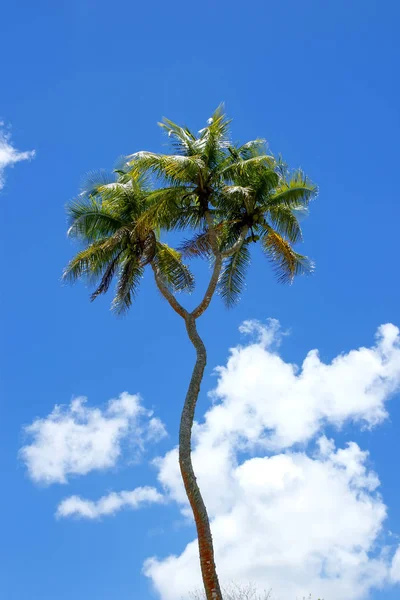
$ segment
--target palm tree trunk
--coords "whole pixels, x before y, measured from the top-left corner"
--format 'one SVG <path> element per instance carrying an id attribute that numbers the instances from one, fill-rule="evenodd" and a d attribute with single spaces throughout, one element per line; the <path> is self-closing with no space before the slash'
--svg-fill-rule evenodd
<path id="1" fill-rule="evenodd" d="M 222 595 L 216 570 L 212 536 L 208 515 L 194 472 L 191 457 L 191 437 L 196 405 L 199 394 L 207 359 L 205 346 L 197 331 L 195 318 L 188 314 L 185 319 L 188 335 L 196 351 L 196 360 L 182 412 L 179 435 L 179 461 L 181 473 L 185 488 L 194 516 L 198 538 L 201 572 L 207 600 L 222 600 Z"/>

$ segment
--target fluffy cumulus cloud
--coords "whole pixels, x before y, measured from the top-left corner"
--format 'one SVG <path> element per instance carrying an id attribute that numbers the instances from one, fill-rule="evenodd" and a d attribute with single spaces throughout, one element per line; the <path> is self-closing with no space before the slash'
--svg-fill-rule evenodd
<path id="1" fill-rule="evenodd" d="M 400 386 L 400 341 L 398 328 L 391 324 L 382 325 L 377 332 L 375 345 L 370 348 L 360 348 L 338 356 L 329 364 L 322 363 L 316 350 L 309 351 L 300 368 L 285 362 L 277 353 L 272 351 L 274 341 L 280 341 L 278 323 L 272 320 L 267 328 L 256 322 L 246 322 L 242 328 L 243 332 L 256 334 L 256 340 L 246 346 L 233 349 L 227 365 L 218 369 L 219 379 L 214 395 L 216 399 L 223 401 L 207 414 L 205 429 L 211 436 L 243 438 L 246 444 L 262 444 L 273 450 L 289 447 L 298 442 L 307 442 L 328 422 L 339 427 L 348 420 L 357 421 L 367 426 L 373 426 L 387 417 L 385 403 Z"/>
<path id="2" fill-rule="evenodd" d="M 4 186 L 5 181 L 4 178 L 5 169 L 10 166 L 12 166 L 16 163 L 25 160 L 29 160 L 33 158 L 36 152 L 32 151 L 28 151 L 20 152 L 12 145 L 10 133 L 6 131 L 2 122 L 0 122 L 0 191 Z"/>
<path id="3" fill-rule="evenodd" d="M 70 475 L 85 475 L 93 470 L 99 470 L 113 467 L 121 456 L 122 444 L 129 434 L 130 452 L 140 452 L 147 441 L 155 441 L 166 435 L 164 427 L 160 420 L 154 417 L 152 412 L 143 408 L 139 395 L 131 395 L 125 392 L 116 399 L 110 400 L 107 406 L 103 409 L 88 406 L 85 398 L 81 397 L 75 399 L 67 406 L 56 405 L 53 411 L 45 418 L 36 420 L 24 429 L 29 441 L 20 451 L 20 456 L 26 465 L 30 476 L 35 482 L 54 483 L 66 483 Z"/>
<path id="4" fill-rule="evenodd" d="M 321 433 L 326 423 L 339 427 L 348 421 L 372 428 L 387 416 L 386 403 L 400 388 L 400 357 L 399 330 L 391 324 L 380 326 L 373 347 L 357 349 L 337 357 L 329 364 L 323 363 L 315 350 L 308 353 L 300 367 L 285 362 L 275 350 L 280 339 L 278 323 L 271 320 L 266 327 L 256 322 L 245 322 L 241 332 L 254 335 L 250 343 L 233 349 L 226 365 L 218 369 L 218 382 L 213 394 L 215 402 L 206 414 L 203 422 L 195 426 L 194 465 L 211 517 L 218 565 L 222 581 L 253 582 L 261 589 L 273 587 L 277 599 L 301 597 L 309 593 L 339 600 L 365 599 L 372 587 L 400 580 L 400 550 L 392 558 L 393 550 L 378 545 L 387 509 L 379 493 L 379 478 L 368 467 L 368 454 L 352 442 L 339 449 Z M 179 556 L 148 559 L 144 570 L 164 600 L 179 600 L 200 583 L 197 542 L 193 539 Z M 159 479 L 170 498 L 177 501 L 186 515 L 190 515 L 179 474 L 176 448 L 157 461 Z M 314 453 L 306 452 L 305 443 L 318 438 L 318 449 Z M 290 450 L 298 442 L 303 444 L 304 451 Z"/>
<path id="5" fill-rule="evenodd" d="M 113 515 L 124 508 L 137 509 L 146 504 L 162 503 L 165 501 L 165 497 L 153 487 L 144 486 L 146 487 L 139 487 L 131 491 L 122 491 L 118 493 L 113 492 L 101 498 L 97 501 L 86 500 L 78 496 L 72 496 L 64 500 L 59 504 L 56 514 L 59 517 L 82 517 L 88 519 L 96 519 L 106 515 Z"/>

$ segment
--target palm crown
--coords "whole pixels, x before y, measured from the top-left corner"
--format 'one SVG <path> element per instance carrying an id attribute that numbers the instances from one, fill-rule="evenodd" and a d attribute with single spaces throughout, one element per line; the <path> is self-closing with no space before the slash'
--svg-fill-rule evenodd
<path id="1" fill-rule="evenodd" d="M 309 271 L 313 266 L 307 258 L 295 252 L 292 245 L 301 240 L 301 230 L 298 220 L 299 211 L 304 212 L 310 200 L 316 195 L 317 189 L 301 171 L 290 172 L 284 163 L 267 152 L 265 141 L 258 139 L 242 145 L 234 145 L 230 139 L 230 123 L 220 106 L 208 121 L 207 126 L 195 135 L 187 127 L 181 127 L 166 119 L 160 124 L 172 141 L 173 154 L 160 154 L 142 151 L 128 156 L 122 169 L 115 171 L 113 180 L 90 181 L 78 198 L 69 204 L 68 211 L 71 222 L 69 234 L 81 240 L 85 246 L 67 266 L 63 277 L 73 281 L 84 276 L 97 282 L 91 298 L 107 292 L 114 276 L 118 281 L 112 308 L 121 313 L 130 306 L 146 265 L 151 265 L 164 285 L 173 293 L 193 289 L 193 277 L 181 258 L 205 257 L 216 264 L 219 292 L 228 306 L 238 301 L 244 282 L 246 268 L 250 262 L 250 244 L 259 241 L 263 250 L 271 261 L 281 281 L 292 281 L 295 275 Z M 190 231 L 191 235 L 183 241 L 178 252 L 160 241 L 160 233 L 174 229 Z"/>

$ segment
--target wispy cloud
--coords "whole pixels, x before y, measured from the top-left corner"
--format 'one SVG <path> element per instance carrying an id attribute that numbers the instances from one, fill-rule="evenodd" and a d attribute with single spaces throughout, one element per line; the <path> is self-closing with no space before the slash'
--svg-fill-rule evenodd
<path id="1" fill-rule="evenodd" d="M 103 409 L 88 406 L 85 398 L 80 397 L 75 399 L 67 406 L 56 405 L 52 412 L 44 419 L 39 418 L 24 428 L 25 434 L 32 440 L 20 450 L 20 456 L 27 466 L 30 477 L 36 482 L 53 483 L 66 483 L 70 475 L 85 475 L 93 470 L 107 469 L 114 466 L 121 455 L 122 441 L 129 435 L 130 452 L 142 452 L 147 441 L 155 441 L 165 436 L 166 432 L 162 422 L 153 416 L 153 412 L 143 408 L 139 395 L 131 395 L 125 392 L 116 399 L 110 400 L 107 406 Z"/>
<path id="2" fill-rule="evenodd" d="M 4 187 L 5 181 L 5 168 L 12 166 L 18 162 L 26 160 L 31 160 L 35 155 L 35 150 L 19 152 L 13 145 L 10 132 L 5 127 L 4 123 L 0 121 L 0 190 Z"/>
<path id="3" fill-rule="evenodd" d="M 57 517 L 71 517 L 71 516 L 89 519 L 96 519 L 106 515 L 113 515 L 124 508 L 137 509 L 144 505 L 165 502 L 165 497 L 161 494 L 153 487 L 144 486 L 146 487 L 139 487 L 131 491 L 122 491 L 117 493 L 113 492 L 103 497 L 96 501 L 87 500 L 75 495 L 65 499 L 59 504 L 56 514 Z"/>

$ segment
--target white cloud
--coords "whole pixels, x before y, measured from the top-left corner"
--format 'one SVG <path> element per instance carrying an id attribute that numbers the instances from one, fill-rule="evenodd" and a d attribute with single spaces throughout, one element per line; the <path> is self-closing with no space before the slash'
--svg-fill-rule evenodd
<path id="1" fill-rule="evenodd" d="M 326 423 L 339 427 L 348 421 L 372 427 L 387 417 L 385 403 L 400 387 L 400 361 L 399 330 L 391 323 L 378 328 L 376 344 L 370 348 L 360 348 L 337 357 L 329 364 L 322 363 L 316 350 L 309 352 L 300 369 L 286 362 L 272 349 L 274 342 L 279 342 L 278 323 L 272 320 L 267 327 L 249 321 L 242 326 L 242 332 L 256 334 L 257 339 L 246 346 L 233 349 L 226 366 L 218 369 L 219 380 L 212 396 L 218 401 L 207 411 L 203 424 L 195 424 L 193 462 L 211 517 L 218 566 L 222 581 L 253 582 L 261 589 L 273 587 L 277 598 L 303 597 L 309 593 L 337 600 L 354 600 L 366 597 L 370 588 L 400 577 L 400 553 L 391 566 L 389 549 L 379 548 L 378 540 L 387 509 L 377 491 L 379 480 L 368 468 L 367 454 L 351 441 L 346 448 L 336 450 L 334 443 L 320 433 Z M 193 540 L 180 555 L 148 560 L 145 571 L 164 600 L 178 600 L 200 584 L 197 543 Z M 157 461 L 160 481 L 169 495 L 181 505 L 184 514 L 190 515 L 178 468 L 177 453 L 176 448 Z M 288 451 L 297 442 L 306 443 L 319 435 L 318 454 Z"/>
<path id="2" fill-rule="evenodd" d="M 396 551 L 393 557 L 391 566 L 390 575 L 391 580 L 395 583 L 400 583 L 400 546 Z"/>
<path id="3" fill-rule="evenodd" d="M 302 452 L 280 454 L 270 457 L 257 457 L 249 459 L 237 466 L 227 462 L 222 478 L 222 485 L 229 479 L 230 499 L 214 513 L 212 527 L 218 568 L 222 582 L 234 581 L 240 584 L 252 582 L 260 589 L 273 589 L 277 598 L 287 599 L 312 595 L 339 600 L 352 600 L 365 597 L 371 586 L 383 584 L 389 578 L 389 562 L 382 556 L 373 557 L 372 552 L 386 515 L 386 506 L 375 491 L 379 483 L 377 476 L 366 468 L 367 453 L 361 451 L 357 444 L 351 443 L 347 448 L 337 450 L 329 443 L 324 453 L 311 457 Z M 145 566 L 145 571 L 164 600 L 176 600 L 186 596 L 188 592 L 201 585 L 199 571 L 197 541 L 192 541 L 180 556 L 170 556 L 163 560 L 149 559 Z M 210 490 L 207 485 L 206 504 L 213 504 Z M 327 445 L 323 437 L 322 445 Z"/>
<path id="4" fill-rule="evenodd" d="M 35 151 L 30 151 L 20 152 L 13 147 L 11 139 L 10 133 L 4 130 L 4 124 L 0 121 L 0 191 L 4 186 L 5 181 L 4 178 L 4 172 L 6 168 L 13 165 L 18 162 L 25 160 L 29 160 L 33 158 L 35 154 Z"/>
<path id="5" fill-rule="evenodd" d="M 60 503 L 57 509 L 56 516 L 61 517 L 69 517 L 73 516 L 91 519 L 96 519 L 106 515 L 112 515 L 125 508 L 136 509 L 140 508 L 144 504 L 164 503 L 165 497 L 154 488 L 145 486 L 146 487 L 139 487 L 131 491 L 122 491 L 118 493 L 113 492 L 101 498 L 97 501 L 92 501 L 83 499 L 76 495 L 67 498 Z"/>
<path id="6" fill-rule="evenodd" d="M 146 441 L 157 440 L 166 435 L 164 427 L 160 420 L 152 416 L 152 412 L 142 407 L 140 397 L 123 392 L 118 399 L 110 400 L 105 409 L 87 407 L 85 398 L 80 397 L 75 399 L 67 406 L 56 405 L 53 411 L 44 419 L 37 418 L 31 425 L 24 427 L 25 432 L 32 441 L 20 449 L 20 456 L 26 464 L 30 476 L 35 482 L 56 483 L 66 483 L 70 475 L 84 475 L 91 471 L 113 467 L 121 455 L 123 440 L 129 435 L 130 450 L 136 452 L 141 451 Z"/>
<path id="7" fill-rule="evenodd" d="M 328 422 L 339 427 L 347 421 L 357 421 L 372 427 L 386 418 L 385 402 L 400 387 L 400 342 L 399 329 L 390 323 L 378 328 L 376 345 L 370 348 L 360 348 L 338 356 L 329 364 L 322 363 L 316 349 L 308 353 L 300 369 L 295 365 L 287 363 L 270 347 L 279 336 L 276 321 L 271 321 L 268 327 L 263 327 L 258 323 L 246 323 L 245 332 L 256 332 L 259 338 L 248 346 L 234 348 L 226 366 L 218 368 L 219 380 L 213 396 L 222 402 L 207 413 L 205 428 L 210 436 L 243 438 L 246 444 L 262 444 L 271 449 L 281 449 L 300 442 L 307 442 Z"/>

